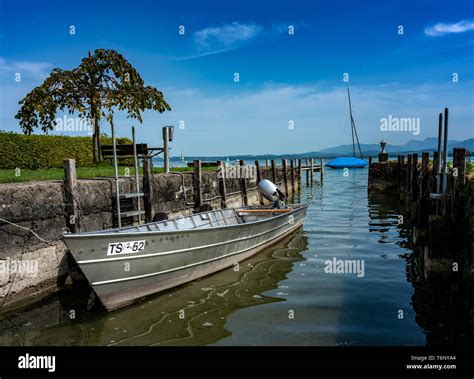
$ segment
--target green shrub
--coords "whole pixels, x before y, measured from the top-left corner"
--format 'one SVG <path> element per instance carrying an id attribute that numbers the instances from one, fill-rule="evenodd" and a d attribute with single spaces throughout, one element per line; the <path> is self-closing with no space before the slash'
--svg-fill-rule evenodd
<path id="1" fill-rule="evenodd" d="M 471 161 L 467 162 L 467 171 L 469 172 L 473 172 L 474 170 L 474 162 L 469 162 Z"/>
<path id="2" fill-rule="evenodd" d="M 37 135 L 33 134 L 29 135 L 0 131 L 0 168 L 9 169 L 19 168 L 28 169 L 34 169 L 57 168 L 63 167 L 63 159 L 76 159 L 76 166 L 89 166 L 93 165 L 92 147 L 92 137 L 76 137 L 49 135 Z M 101 136 L 101 144 L 112 144 L 111 137 Z M 124 138 L 117 138 L 117 143 L 131 143 L 130 139 Z"/>

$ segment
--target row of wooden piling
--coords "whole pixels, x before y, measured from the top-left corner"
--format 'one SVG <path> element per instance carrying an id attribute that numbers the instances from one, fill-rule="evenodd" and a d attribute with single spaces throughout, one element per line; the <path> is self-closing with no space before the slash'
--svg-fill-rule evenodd
<path id="1" fill-rule="evenodd" d="M 305 163 L 306 163 L 305 167 L 303 169 L 306 173 L 306 185 L 308 186 L 312 186 L 314 182 L 314 172 L 319 172 L 320 174 L 320 183 L 322 184 L 324 180 L 324 165 L 323 158 L 320 158 L 320 164 L 316 165 L 313 158 L 308 158 L 310 159 L 305 159 Z"/>
<path id="2" fill-rule="evenodd" d="M 430 253 L 430 257 L 445 256 L 454 250 L 454 246 L 464 244 L 466 236 L 460 236 L 454 231 L 466 223 L 466 197 L 465 190 L 468 152 L 463 148 L 454 148 L 453 153 L 453 165 L 452 169 L 440 172 L 439 157 L 437 152 L 434 152 L 432 163 L 430 159 L 430 152 L 421 153 L 421 162 L 418 153 L 398 156 L 396 172 L 398 192 L 403 203 L 403 209 L 406 218 L 405 223 L 413 229 L 413 240 L 415 244 L 426 244 Z M 443 194 L 442 188 L 447 188 Z"/>
<path id="3" fill-rule="evenodd" d="M 291 181 L 294 185 L 294 172 L 295 160 L 297 163 L 297 168 L 301 182 L 303 170 L 306 174 L 306 184 L 307 186 L 311 185 L 312 186 L 314 182 L 314 172 L 320 172 L 320 183 L 322 183 L 324 178 L 324 167 L 322 157 L 320 160 L 320 165 L 315 164 L 314 158 L 308 158 L 304 159 L 290 160 L 290 165 Z M 282 159 L 282 167 L 284 171 L 284 181 L 285 189 L 289 188 L 288 187 L 287 168 L 287 159 Z M 266 166 L 271 168 L 272 172 L 275 173 L 275 160 L 266 160 Z M 276 182 L 276 176 L 274 173 L 272 176 L 274 184 Z M 259 162 L 255 160 L 255 165 L 259 168 Z"/>
<path id="4" fill-rule="evenodd" d="M 275 160 L 267 160 L 265 167 L 261 167 L 260 162 L 255 160 L 257 186 L 262 177 L 262 170 L 271 170 L 272 181 L 278 185 L 282 185 L 287 196 L 295 194 L 297 177 L 301 185 L 302 172 L 306 170 L 306 181 L 307 185 L 313 184 L 313 172 L 319 169 L 321 182 L 323 181 L 323 162 L 321 158 L 321 166 L 316 166 L 313 159 L 307 159 L 304 167 L 302 159 L 293 160 L 281 159 L 281 166 L 278 167 Z M 200 210 L 204 203 L 202 192 L 202 165 L 200 160 L 194 160 L 193 166 L 194 210 Z M 225 209 L 228 195 L 226 188 L 225 177 L 221 175 L 219 179 L 219 193 L 221 200 L 221 207 Z M 248 207 L 248 184 L 243 176 L 240 180 L 240 193 L 242 196 L 244 205 Z M 277 170 L 283 170 L 283 182 L 277 182 Z M 225 164 L 222 160 L 215 163 L 218 168 L 223 169 Z M 241 159 L 238 164 L 242 167 L 246 164 Z"/>

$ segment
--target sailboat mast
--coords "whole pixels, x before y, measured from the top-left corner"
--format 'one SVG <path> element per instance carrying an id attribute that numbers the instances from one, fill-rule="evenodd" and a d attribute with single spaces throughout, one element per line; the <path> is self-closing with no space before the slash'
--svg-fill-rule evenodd
<path id="1" fill-rule="evenodd" d="M 358 147 L 360 158 L 363 159 L 362 155 L 359 141 L 356 129 L 355 124 L 352 113 L 351 101 L 350 96 L 350 91 L 347 87 L 349 105 L 350 117 L 351 126 L 352 138 L 353 155 L 355 158 L 355 140 L 356 140 Z M 354 141 L 354 137 L 355 135 L 355 139 Z"/>
<path id="2" fill-rule="evenodd" d="M 351 104 L 350 93 L 349 88 L 347 88 L 348 96 L 349 107 L 350 115 L 351 131 L 352 137 L 352 141 L 353 155 L 355 158 L 355 154 L 354 133 L 353 121 Z"/>
<path id="3" fill-rule="evenodd" d="M 358 147 L 360 158 L 363 159 L 363 158 L 360 145 L 357 132 L 354 121 L 353 123 L 353 127 L 355 135 L 356 140 Z"/>

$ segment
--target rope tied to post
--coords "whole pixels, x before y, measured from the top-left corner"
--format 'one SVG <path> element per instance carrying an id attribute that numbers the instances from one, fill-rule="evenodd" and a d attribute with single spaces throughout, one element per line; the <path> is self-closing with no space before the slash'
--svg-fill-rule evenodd
<path id="1" fill-rule="evenodd" d="M 56 240 L 50 241 L 44 239 L 36 233 L 33 229 L 25 227 L 15 223 L 2 218 L 0 218 L 0 221 L 18 228 L 24 230 L 28 231 L 30 233 L 34 236 L 41 241 L 50 245 L 51 245 L 56 241 L 60 239 L 60 237 L 59 236 Z"/>

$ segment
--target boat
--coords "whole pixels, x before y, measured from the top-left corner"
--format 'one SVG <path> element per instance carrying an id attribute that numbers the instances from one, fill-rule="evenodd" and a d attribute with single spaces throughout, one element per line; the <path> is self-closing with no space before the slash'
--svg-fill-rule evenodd
<path id="1" fill-rule="evenodd" d="M 184 153 L 181 153 L 180 162 L 184 164 L 187 164 L 188 163 L 183 154 Z"/>
<path id="2" fill-rule="evenodd" d="M 349 88 L 347 90 L 348 93 L 349 111 L 351 127 L 353 155 L 352 157 L 338 157 L 332 160 L 325 164 L 325 166 L 335 169 L 348 168 L 362 168 L 367 166 L 368 164 L 363 158 L 361 151 L 360 145 L 356 128 L 352 112 L 350 93 Z M 356 157 L 355 142 L 357 142 L 360 158 Z"/>
<path id="3" fill-rule="evenodd" d="M 336 169 L 345 168 L 361 168 L 367 166 L 367 162 L 365 160 L 357 158 L 358 157 L 339 157 L 332 160 L 325 165 L 325 166 Z"/>
<path id="4" fill-rule="evenodd" d="M 284 204 L 282 194 L 273 183 L 263 179 L 259 184 L 262 195 L 273 202 L 267 206 L 252 206 L 222 209 L 202 212 L 174 219 L 92 232 L 72 233 L 64 233 L 63 238 L 75 261 L 103 305 L 108 311 L 128 305 L 145 296 L 183 284 L 232 266 L 264 249 L 282 239 L 300 227 L 303 223 L 307 208 L 304 204 Z"/>

